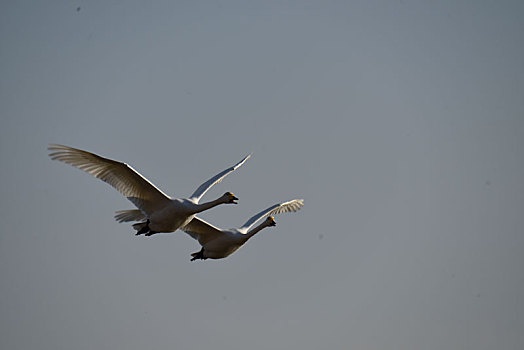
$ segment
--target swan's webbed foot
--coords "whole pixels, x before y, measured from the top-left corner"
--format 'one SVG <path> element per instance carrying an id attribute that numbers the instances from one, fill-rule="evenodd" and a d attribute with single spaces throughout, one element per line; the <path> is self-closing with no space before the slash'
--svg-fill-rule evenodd
<path id="1" fill-rule="evenodd" d="M 147 236 L 147 233 L 151 232 L 149 226 L 150 220 L 148 219 L 145 223 L 137 224 L 134 225 L 143 225 L 137 232 L 136 234 L 137 236 L 142 234 L 146 234 Z"/>
<path id="2" fill-rule="evenodd" d="M 202 248 L 199 252 L 193 253 L 190 255 L 192 256 L 191 261 L 198 260 L 196 259 L 206 260 L 207 258 L 208 257 L 204 257 L 204 248 Z"/>

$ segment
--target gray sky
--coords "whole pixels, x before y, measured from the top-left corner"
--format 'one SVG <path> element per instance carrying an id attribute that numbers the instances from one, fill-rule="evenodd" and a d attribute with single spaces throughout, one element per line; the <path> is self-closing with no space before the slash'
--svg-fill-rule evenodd
<path id="1" fill-rule="evenodd" d="M 524 349 L 524 214 L 524 2 L 511 1 L 77 1 L 13 1 L 0 4 L 0 106 L 2 126 L 0 130 L 0 222 L 0 348 L 5 349 L 400 349 Z M 210 200 L 231 189 L 241 200 L 238 206 L 222 206 L 202 214 L 203 218 L 222 228 L 235 227 L 274 202 L 304 197 L 303 211 L 277 216 L 277 227 L 265 230 L 227 260 L 189 262 L 190 254 L 201 247 L 181 231 L 150 238 L 134 237 L 132 227 L 114 222 L 113 211 L 133 207 L 122 195 L 87 174 L 46 157 L 50 141 L 74 146 L 129 163 L 168 194 L 186 197 L 205 180 L 253 151 L 253 158 L 204 197 Z"/>

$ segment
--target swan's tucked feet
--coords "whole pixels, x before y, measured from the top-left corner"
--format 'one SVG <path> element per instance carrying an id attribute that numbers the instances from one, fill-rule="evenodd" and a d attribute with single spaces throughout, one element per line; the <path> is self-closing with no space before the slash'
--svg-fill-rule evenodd
<path id="1" fill-rule="evenodd" d="M 155 231 L 151 231 L 151 230 L 144 235 L 149 237 L 160 232 Z"/>
<path id="2" fill-rule="evenodd" d="M 151 231 L 150 230 L 149 225 L 150 221 L 149 218 L 146 222 L 135 224 L 133 226 L 137 231 L 136 235 L 146 234 Z"/>
<path id="3" fill-rule="evenodd" d="M 203 254 L 204 252 L 204 248 L 202 248 L 199 252 L 191 254 L 192 258 L 191 261 L 193 261 L 199 259 L 205 260 L 206 259 Z"/>

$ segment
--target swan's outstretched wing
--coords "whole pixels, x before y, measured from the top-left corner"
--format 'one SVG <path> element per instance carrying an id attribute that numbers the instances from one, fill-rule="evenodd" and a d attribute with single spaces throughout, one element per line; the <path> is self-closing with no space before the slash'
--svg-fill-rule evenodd
<path id="1" fill-rule="evenodd" d="M 165 206 L 170 200 L 168 196 L 161 191 L 145 178 L 128 165 L 124 163 L 104 158 L 89 152 L 57 144 L 52 144 L 47 148 L 50 152 L 49 156 L 54 160 L 58 160 L 76 167 L 109 184 L 129 199 L 134 204 L 145 213 L 149 214 Z"/>
<path id="2" fill-rule="evenodd" d="M 237 169 L 244 164 L 244 162 L 248 160 L 251 156 L 251 153 L 245 157 L 239 162 L 233 166 L 223 171 L 210 179 L 198 187 L 198 189 L 191 195 L 190 199 L 198 202 L 206 192 L 210 189 L 215 185 L 219 183 L 229 174 Z"/>
<path id="3" fill-rule="evenodd" d="M 147 218 L 142 212 L 142 211 L 135 209 L 132 209 L 128 210 L 120 210 L 115 212 L 115 220 L 120 223 L 127 222 L 133 222 L 146 220 Z"/>
<path id="4" fill-rule="evenodd" d="M 203 246 L 208 242 L 225 234 L 219 229 L 197 217 L 194 217 L 190 222 L 190 223 L 180 229 L 188 234 L 199 242 Z"/>
<path id="5" fill-rule="evenodd" d="M 269 215 L 273 215 L 288 212 L 295 212 L 299 210 L 303 205 L 303 199 L 297 199 L 285 202 L 276 204 L 264 210 L 250 218 L 243 226 L 238 229 L 242 232 L 247 232 L 253 225 L 261 219 Z"/>

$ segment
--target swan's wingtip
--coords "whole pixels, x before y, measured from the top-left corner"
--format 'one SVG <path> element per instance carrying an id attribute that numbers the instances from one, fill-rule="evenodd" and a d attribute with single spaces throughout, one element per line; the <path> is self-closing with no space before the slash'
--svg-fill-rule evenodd
<path id="1" fill-rule="evenodd" d="M 252 153 L 251 153 L 246 156 L 234 166 L 233 165 L 233 170 L 235 170 L 239 168 L 241 166 L 251 157 Z"/>
<path id="2" fill-rule="evenodd" d="M 54 143 L 49 143 L 47 149 L 50 150 L 62 149 L 63 148 L 67 146 L 65 146 L 60 144 Z"/>

